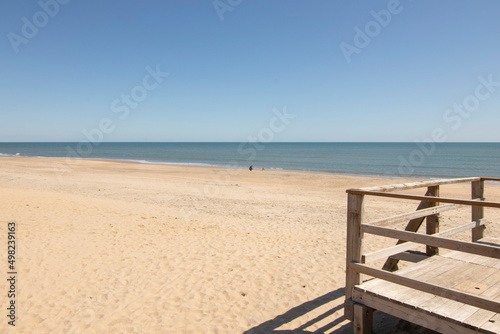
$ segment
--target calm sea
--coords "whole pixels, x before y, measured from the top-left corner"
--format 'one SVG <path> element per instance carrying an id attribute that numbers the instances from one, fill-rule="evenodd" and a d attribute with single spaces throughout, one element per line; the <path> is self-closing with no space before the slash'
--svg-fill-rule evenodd
<path id="1" fill-rule="evenodd" d="M 0 143 L 0 156 L 59 157 L 72 157 L 126 160 L 146 163 L 239 167 L 248 168 L 251 164 L 257 169 L 276 169 L 331 173 L 410 177 L 427 177 L 425 178 L 480 176 L 500 177 L 500 143 L 428 143 L 424 145 L 413 143 L 229 143 L 105 143 L 95 144 L 87 143 Z"/>

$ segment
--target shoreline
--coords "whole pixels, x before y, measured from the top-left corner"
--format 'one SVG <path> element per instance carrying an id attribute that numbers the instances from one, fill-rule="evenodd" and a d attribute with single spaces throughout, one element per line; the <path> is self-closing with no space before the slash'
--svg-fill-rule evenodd
<path id="1" fill-rule="evenodd" d="M 248 169 L 248 167 L 215 165 L 200 163 L 186 163 L 164 162 L 158 162 L 142 160 L 126 159 L 100 158 L 59 157 L 33 156 L 11 155 L 0 155 L 0 159 L 5 158 L 17 158 L 40 159 L 70 160 L 97 161 L 103 161 L 133 163 L 144 165 L 173 166 L 195 167 L 216 168 L 239 169 L 243 170 Z M 370 177 L 392 179 L 404 179 L 427 180 L 434 180 L 450 178 L 456 178 L 451 176 L 430 176 L 411 175 L 407 176 L 384 174 L 371 174 L 351 172 L 315 170 L 294 169 L 267 167 L 255 166 L 253 171 L 260 171 L 264 168 L 264 171 L 286 172 L 295 173 L 305 173 L 329 175 L 340 175 L 366 177 Z"/>

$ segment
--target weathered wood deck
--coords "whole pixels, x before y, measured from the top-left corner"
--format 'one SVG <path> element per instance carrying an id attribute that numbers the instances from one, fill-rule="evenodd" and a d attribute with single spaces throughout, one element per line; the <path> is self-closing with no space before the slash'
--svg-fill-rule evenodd
<path id="1" fill-rule="evenodd" d="M 484 201 L 484 178 L 468 178 L 360 189 L 347 190 L 349 194 L 345 316 L 353 321 L 355 333 L 371 333 L 371 319 L 373 310 L 381 311 L 442 333 L 500 333 L 500 240 L 492 237 L 483 238 L 483 231 L 487 223 L 483 216 L 483 207 L 500 207 L 500 203 Z M 417 211 L 388 218 L 365 224 L 363 202 L 365 195 L 370 195 L 422 200 Z M 457 208 L 460 205 L 470 205 L 472 209 L 472 222 L 439 233 L 439 213 Z M 472 200 L 439 198 L 439 185 L 460 182 L 472 182 Z M 363 233 L 371 233 L 399 240 L 398 245 L 363 255 Z M 413 189 L 428 186 L 426 196 L 387 193 L 396 190 Z M 448 237 L 467 230 L 472 230 L 472 242 L 459 241 Z M 410 220 L 405 231 L 388 228 L 392 223 Z M 387 257 L 383 270 L 372 267 L 366 264 Z M 416 262 L 398 271 L 398 260 L 408 260 Z M 422 244 L 426 245 L 426 253 L 418 254 L 412 251 Z M 426 219 L 426 234 L 416 233 Z M 439 255 L 439 247 L 454 250 L 443 255 Z M 362 283 L 361 273 L 373 278 Z"/>

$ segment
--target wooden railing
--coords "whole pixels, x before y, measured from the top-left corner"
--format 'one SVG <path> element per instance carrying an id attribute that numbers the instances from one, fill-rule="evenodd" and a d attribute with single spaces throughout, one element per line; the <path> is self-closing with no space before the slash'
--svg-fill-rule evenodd
<path id="1" fill-rule="evenodd" d="M 346 252 L 346 300 L 350 300 L 354 286 L 361 284 L 362 274 L 388 281 L 481 308 L 500 313 L 500 303 L 490 299 L 406 277 L 393 273 L 398 270 L 398 260 L 406 260 L 415 262 L 439 253 L 439 248 L 443 248 L 500 259 L 500 247 L 474 242 L 482 239 L 486 223 L 484 212 L 484 207 L 500 208 L 500 203 L 487 201 L 484 197 L 484 187 L 485 181 L 500 181 L 500 178 L 479 177 L 465 178 L 418 182 L 385 186 L 356 189 L 348 189 L 347 247 Z M 420 201 L 417 211 L 365 223 L 364 210 L 365 196 L 373 196 Z M 439 231 L 439 214 L 443 212 L 461 208 L 465 206 L 471 207 L 471 221 L 443 232 Z M 367 254 L 363 254 L 363 238 L 365 233 L 391 238 L 398 240 L 395 246 L 372 252 Z M 440 197 L 440 186 L 458 183 L 471 183 L 471 199 L 461 199 Z M 451 236 L 471 229 L 471 242 L 461 241 L 449 238 Z M 413 189 L 428 188 L 424 196 L 398 193 L 393 192 Z M 387 258 L 382 270 L 366 265 L 368 263 Z M 404 231 L 386 227 L 394 224 L 409 221 Z M 352 303 L 346 303 L 345 316 L 351 320 L 353 316 Z M 420 253 L 412 251 L 422 245 L 426 245 L 426 253 Z M 416 232 L 426 220 L 426 234 Z"/>

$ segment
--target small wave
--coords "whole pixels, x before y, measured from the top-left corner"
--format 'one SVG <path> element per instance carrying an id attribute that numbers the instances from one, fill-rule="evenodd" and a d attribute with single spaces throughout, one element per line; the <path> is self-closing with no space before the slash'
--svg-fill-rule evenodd
<path id="1" fill-rule="evenodd" d="M 22 156 L 21 153 L 11 154 L 4 153 L 0 153 L 0 156 L 7 157 L 17 157 Z"/>
<path id="2" fill-rule="evenodd" d="M 213 164 L 201 163 L 193 163 L 169 162 L 151 162 L 149 163 L 160 164 L 172 165 L 185 166 L 195 166 L 212 167 L 224 167 L 222 166 Z"/>
<path id="3" fill-rule="evenodd" d="M 200 163 L 179 162 L 171 162 L 159 161 L 139 160 L 123 160 L 137 163 L 148 164 L 157 164 L 166 165 L 187 166 L 194 166 L 213 167 L 221 167 L 223 166 L 212 165 L 214 164 Z"/>
<path id="4" fill-rule="evenodd" d="M 145 160 L 125 160 L 123 161 L 128 161 L 138 163 L 151 164 L 152 162 Z"/>

